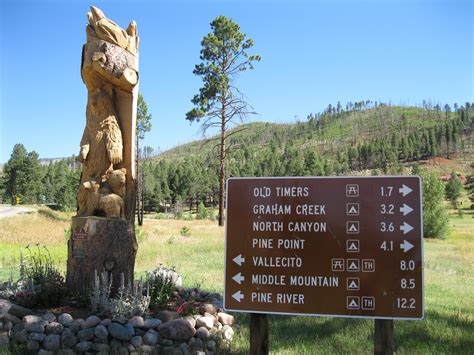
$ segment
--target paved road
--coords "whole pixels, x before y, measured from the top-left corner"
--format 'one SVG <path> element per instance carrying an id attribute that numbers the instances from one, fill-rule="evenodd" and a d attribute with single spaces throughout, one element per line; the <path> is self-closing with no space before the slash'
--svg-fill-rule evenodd
<path id="1" fill-rule="evenodd" d="M 30 213 L 34 211 L 35 210 L 31 208 L 21 207 L 12 206 L 6 205 L 2 205 L 4 206 L 0 206 L 0 220 L 1 218 L 10 217 L 19 214 Z"/>

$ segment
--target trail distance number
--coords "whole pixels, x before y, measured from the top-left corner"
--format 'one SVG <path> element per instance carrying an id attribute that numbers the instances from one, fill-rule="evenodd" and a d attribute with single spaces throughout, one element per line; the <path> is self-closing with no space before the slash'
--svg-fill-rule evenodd
<path id="1" fill-rule="evenodd" d="M 395 214 L 395 206 L 392 204 L 381 204 L 380 207 L 380 213 L 383 214 L 391 214 L 389 215 Z"/>
<path id="2" fill-rule="evenodd" d="M 380 225 L 380 231 L 383 232 L 392 232 L 396 229 L 395 228 L 394 224 L 390 222 L 391 223 L 381 222 Z"/>
<path id="3" fill-rule="evenodd" d="M 384 197 L 388 197 L 392 196 L 393 186 L 381 186 L 381 196 Z"/>
<path id="4" fill-rule="evenodd" d="M 402 309 L 415 309 L 415 306 L 416 302 L 415 298 L 408 298 L 410 299 L 404 298 L 397 298 L 397 308 Z"/>
<path id="5" fill-rule="evenodd" d="M 407 279 L 403 278 L 402 280 L 401 278 L 401 288 L 404 289 L 414 289 L 416 284 L 415 283 L 415 279 L 411 278 Z"/>
<path id="6" fill-rule="evenodd" d="M 410 270 L 408 271 L 413 271 L 415 268 L 415 261 L 413 260 L 401 260 L 400 263 L 400 270 L 405 271 Z"/>

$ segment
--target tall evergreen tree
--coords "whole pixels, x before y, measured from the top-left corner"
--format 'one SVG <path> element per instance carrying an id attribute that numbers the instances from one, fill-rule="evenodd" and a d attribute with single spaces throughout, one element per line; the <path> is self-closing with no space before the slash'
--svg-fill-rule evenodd
<path id="1" fill-rule="evenodd" d="M 137 182 L 136 187 L 137 191 L 136 196 L 136 205 L 137 209 L 138 223 L 140 226 L 143 224 L 144 202 L 144 196 L 145 192 L 144 185 L 144 174 L 142 173 L 141 162 L 142 158 L 141 156 L 140 141 L 144 139 L 145 133 L 150 131 L 152 126 L 151 122 L 152 116 L 148 111 L 148 107 L 142 95 L 139 91 L 137 102 L 137 114 L 136 137 L 136 166 Z"/>
<path id="2" fill-rule="evenodd" d="M 218 222 L 221 227 L 224 223 L 224 200 L 226 172 L 226 157 L 229 147 L 226 142 L 229 136 L 228 129 L 234 124 L 244 119 L 248 114 L 252 114 L 251 108 L 235 85 L 235 79 L 239 73 L 249 69 L 253 69 L 253 62 L 261 60 L 259 55 L 249 55 L 246 51 L 253 46 L 253 39 L 246 39 L 246 35 L 240 31 L 239 25 L 232 20 L 224 16 L 219 16 L 210 23 L 212 32 L 206 35 L 201 42 L 202 48 L 200 54 L 201 63 L 195 66 L 194 74 L 202 77 L 204 85 L 191 101 L 196 106 L 186 114 L 186 119 L 192 122 L 196 121 L 200 122 L 204 131 L 212 127 L 218 127 L 220 131 L 220 141 L 218 145 L 220 150 L 219 189 L 219 213 Z"/>

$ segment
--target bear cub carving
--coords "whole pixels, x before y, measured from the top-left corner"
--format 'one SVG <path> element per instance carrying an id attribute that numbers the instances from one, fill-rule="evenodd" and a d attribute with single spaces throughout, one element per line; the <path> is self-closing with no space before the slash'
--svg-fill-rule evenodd
<path id="1" fill-rule="evenodd" d="M 123 168 L 118 170 L 108 171 L 105 182 L 99 183 L 94 180 L 85 181 L 82 185 L 87 193 L 87 197 L 84 202 L 85 212 L 82 216 L 96 216 L 110 218 L 125 218 L 124 211 L 124 205 L 123 198 L 125 194 L 126 174 L 126 169 Z"/>

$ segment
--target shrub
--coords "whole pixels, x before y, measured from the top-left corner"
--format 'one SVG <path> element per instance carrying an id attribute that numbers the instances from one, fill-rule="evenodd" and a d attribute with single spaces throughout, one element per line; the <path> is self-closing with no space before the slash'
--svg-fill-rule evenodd
<path id="1" fill-rule="evenodd" d="M 94 276 L 94 281 L 90 297 L 92 311 L 99 314 L 109 316 L 115 319 L 129 318 L 133 316 L 143 316 L 147 314 L 150 303 L 149 291 L 144 289 L 142 280 L 131 285 L 125 286 L 124 277 L 123 272 L 120 276 L 120 285 L 116 295 L 112 299 L 110 296 L 112 285 L 112 280 L 109 281 L 108 272 L 101 272 L 100 278 L 96 270 Z"/>
<path id="2" fill-rule="evenodd" d="M 452 204 L 453 208 L 457 208 L 457 203 L 458 199 L 461 195 L 462 185 L 457 176 L 455 172 L 453 171 L 448 182 L 445 187 L 445 190 L 446 198 L 449 199 Z"/>
<path id="3" fill-rule="evenodd" d="M 206 219 L 208 216 L 208 212 L 203 202 L 199 202 L 201 203 L 198 206 L 197 215 L 197 219 L 202 220 Z"/>
<path id="4" fill-rule="evenodd" d="M 67 290 L 64 279 L 60 272 L 53 264 L 49 251 L 45 246 L 41 247 L 37 244 L 34 250 L 28 245 L 26 248 L 29 253 L 26 259 L 20 249 L 20 260 L 19 269 L 20 277 L 18 281 L 14 282 L 11 276 L 6 288 L 1 292 L 0 296 L 8 298 L 20 305 L 27 307 L 33 307 L 37 306 L 50 307 L 59 305 L 61 301 L 67 294 Z"/>
<path id="5" fill-rule="evenodd" d="M 216 219 L 215 215 L 215 211 L 213 207 L 211 207 L 209 215 L 209 220 L 211 221 L 215 221 Z"/>
<path id="6" fill-rule="evenodd" d="M 186 237 L 190 235 L 190 229 L 187 227 L 185 226 L 181 228 L 180 233 L 182 236 Z"/>
<path id="7" fill-rule="evenodd" d="M 423 236 L 427 238 L 439 238 L 443 239 L 447 236 L 448 226 L 448 216 L 443 203 L 444 189 L 444 184 L 435 173 L 431 172 L 432 173 L 426 173 L 422 175 L 423 205 Z"/>
<path id="8" fill-rule="evenodd" d="M 166 307 L 167 304 L 170 299 L 172 293 L 176 287 L 182 285 L 182 279 L 180 275 L 176 272 L 174 268 L 168 269 L 160 265 L 160 267 L 150 272 L 147 272 L 145 284 L 150 296 L 150 307 L 157 309 Z"/>

